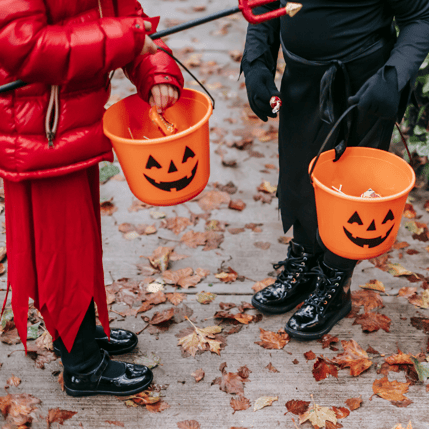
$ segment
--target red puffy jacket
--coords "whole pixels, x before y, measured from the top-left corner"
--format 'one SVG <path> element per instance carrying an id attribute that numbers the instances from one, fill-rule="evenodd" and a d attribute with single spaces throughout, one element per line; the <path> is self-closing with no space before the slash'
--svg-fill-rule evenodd
<path id="1" fill-rule="evenodd" d="M 111 143 L 103 134 L 101 121 L 110 92 L 108 73 L 122 66 L 127 75 L 136 86 L 140 96 L 147 101 L 151 87 L 159 83 L 171 83 L 180 90 L 183 86 L 183 77 L 176 63 L 165 52 L 159 51 L 154 55 L 139 55 L 143 47 L 145 35 L 143 12 L 137 0 L 0 0 L 0 85 L 19 79 L 32 84 L 8 93 L 0 94 L 0 176 L 13 181 L 60 175 L 90 166 L 102 160 L 112 160 Z"/>

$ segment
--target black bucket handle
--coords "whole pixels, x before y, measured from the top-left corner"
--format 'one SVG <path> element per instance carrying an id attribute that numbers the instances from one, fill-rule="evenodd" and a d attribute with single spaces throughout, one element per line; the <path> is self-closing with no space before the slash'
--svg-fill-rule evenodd
<path id="1" fill-rule="evenodd" d="M 338 126 L 341 122 L 347 115 L 352 109 L 358 106 L 358 104 L 355 104 L 349 107 L 348 107 L 346 111 L 342 114 L 331 130 L 327 136 L 318 153 L 314 161 L 309 174 L 310 182 L 313 183 L 312 176 L 314 170 L 317 162 L 322 152 Z M 412 166 L 412 160 L 410 152 L 404 136 L 399 125 L 396 121 L 395 124 L 401 137 L 403 143 L 409 157 L 409 162 Z M 335 160 L 336 161 L 340 160 L 338 156 Z"/>

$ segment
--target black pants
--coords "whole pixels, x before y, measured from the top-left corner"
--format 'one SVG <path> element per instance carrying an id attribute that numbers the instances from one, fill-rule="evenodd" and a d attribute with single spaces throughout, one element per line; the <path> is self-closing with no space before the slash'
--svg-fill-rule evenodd
<path id="1" fill-rule="evenodd" d="M 59 348 L 63 365 L 66 370 L 73 373 L 84 374 L 89 372 L 98 367 L 102 359 L 101 352 L 95 338 L 96 326 L 95 309 L 93 300 L 89 306 L 78 332 L 72 348 L 70 352 L 68 352 L 60 337 L 54 342 L 55 346 Z"/>

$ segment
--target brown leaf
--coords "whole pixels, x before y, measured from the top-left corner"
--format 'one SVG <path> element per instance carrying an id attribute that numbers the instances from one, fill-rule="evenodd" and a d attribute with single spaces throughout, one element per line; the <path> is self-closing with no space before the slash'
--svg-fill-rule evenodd
<path id="1" fill-rule="evenodd" d="M 201 381 L 204 377 L 205 375 L 205 371 L 204 373 L 203 369 L 199 369 L 195 371 L 191 374 L 195 379 L 196 381 L 197 382 Z"/>
<path id="2" fill-rule="evenodd" d="M 270 248 L 271 244 L 272 243 L 266 242 L 256 242 L 255 241 L 254 246 L 263 250 L 268 250 Z"/>
<path id="3" fill-rule="evenodd" d="M 316 359 L 316 357 L 315 353 L 310 350 L 310 351 L 304 353 L 304 356 L 308 362 L 308 360 L 312 360 Z"/>
<path id="4" fill-rule="evenodd" d="M 169 262 L 170 254 L 172 253 L 173 249 L 172 247 L 165 247 L 161 246 L 154 250 L 153 254 L 149 257 L 148 258 L 151 265 L 153 268 L 158 269 L 162 272 L 166 270 L 167 270 Z"/>
<path id="5" fill-rule="evenodd" d="M 69 419 L 73 417 L 77 412 L 70 411 L 64 410 L 57 408 L 53 409 L 49 409 L 48 411 L 48 415 L 46 420 L 49 428 L 52 423 L 58 422 L 61 425 L 63 425 L 64 421 Z"/>
<path id="6" fill-rule="evenodd" d="M 141 312 L 144 312 L 150 309 L 155 305 L 157 305 L 165 302 L 167 298 L 166 299 L 166 295 L 161 291 L 159 291 L 154 293 L 148 294 L 146 295 L 146 299 L 142 304 L 140 308 L 136 311 L 136 315 L 137 314 Z"/>
<path id="7" fill-rule="evenodd" d="M 214 335 L 221 332 L 222 328 L 218 326 L 213 326 L 205 328 L 199 328 L 194 325 L 194 330 L 189 334 L 184 336 L 179 339 L 178 345 L 182 347 L 184 351 L 186 351 L 195 357 L 196 352 L 199 350 L 203 351 L 207 349 L 214 353 L 220 354 L 221 342 L 214 339 Z"/>
<path id="8" fill-rule="evenodd" d="M 0 248 L 0 262 L 3 262 L 6 257 L 7 253 L 6 247 L 2 246 Z"/>
<path id="9" fill-rule="evenodd" d="M 337 407 L 333 406 L 332 408 L 336 415 L 337 419 L 342 419 L 347 417 L 350 413 L 350 412 L 347 408 L 343 407 Z"/>
<path id="10" fill-rule="evenodd" d="M 222 243 L 224 239 L 224 235 L 220 233 L 218 233 L 214 231 L 207 231 L 205 232 L 206 236 L 206 243 L 203 249 L 203 251 L 207 251 L 217 249 Z"/>
<path id="11" fill-rule="evenodd" d="M 20 379 L 12 374 L 12 376 L 6 381 L 7 385 L 16 387 L 21 383 L 21 379 Z"/>
<path id="12" fill-rule="evenodd" d="M 64 375 L 62 371 L 58 376 L 58 380 L 57 378 L 59 385 L 60 383 L 61 389 L 64 393 L 65 389 L 64 384 Z"/>
<path id="13" fill-rule="evenodd" d="M 152 325 L 157 325 L 163 323 L 172 319 L 175 313 L 175 311 L 174 307 L 161 311 L 160 312 L 156 312 L 153 316 L 149 323 Z"/>
<path id="14" fill-rule="evenodd" d="M 398 296 L 402 296 L 403 297 L 408 298 L 416 294 L 417 292 L 417 287 L 402 287 L 398 292 Z"/>
<path id="15" fill-rule="evenodd" d="M 368 359 L 367 353 L 360 347 L 356 341 L 352 339 L 353 340 L 348 341 L 342 340 L 341 343 L 344 349 L 344 353 L 338 355 L 332 359 L 332 362 L 340 366 L 341 370 L 346 367 L 350 367 L 350 374 L 354 376 L 358 376 L 372 365 L 372 361 Z"/>
<path id="16" fill-rule="evenodd" d="M 252 372 L 247 366 L 243 366 L 239 368 L 237 372 L 240 377 L 242 377 L 244 381 L 249 381 L 247 380 L 249 376 Z"/>
<path id="17" fill-rule="evenodd" d="M 36 405 L 40 404 L 41 401 L 37 398 L 29 394 L 24 393 L 22 394 L 9 394 L 0 398 L 0 409 L 5 419 L 6 423 L 10 423 L 12 425 L 24 428 L 29 426 L 35 416 Z"/>
<path id="18" fill-rule="evenodd" d="M 188 247 L 196 249 L 198 245 L 199 246 L 203 246 L 206 244 L 207 238 L 207 231 L 205 232 L 194 232 L 193 230 L 189 230 L 191 231 L 188 231 L 181 237 L 180 241 L 187 245 Z"/>
<path id="19" fill-rule="evenodd" d="M 252 288 L 255 292 L 256 293 L 265 288 L 271 285 L 275 282 L 276 279 L 271 277 L 268 277 L 261 281 L 256 282 L 252 287 Z"/>
<path id="20" fill-rule="evenodd" d="M 362 403 L 363 402 L 361 397 L 356 397 L 358 398 L 351 398 L 346 400 L 345 402 L 351 411 L 353 411 L 360 407 Z"/>
<path id="21" fill-rule="evenodd" d="M 37 368 L 44 369 L 46 364 L 47 364 L 59 358 L 54 353 L 45 349 L 39 348 L 36 344 L 27 343 L 27 354 L 35 361 L 35 365 Z"/>
<path id="22" fill-rule="evenodd" d="M 233 409 L 234 410 L 233 414 L 237 411 L 242 411 L 247 409 L 251 406 L 250 401 L 246 398 L 242 396 L 238 396 L 238 398 L 231 398 L 230 405 Z"/>
<path id="23" fill-rule="evenodd" d="M 321 339 L 317 340 L 318 342 L 322 343 L 322 348 L 326 348 L 330 347 L 331 343 L 335 343 L 339 341 L 338 337 L 333 336 L 329 334 L 325 334 Z"/>
<path id="24" fill-rule="evenodd" d="M 367 353 L 374 354 L 379 354 L 379 352 L 372 347 L 370 346 L 369 345 L 366 351 Z"/>
<path id="25" fill-rule="evenodd" d="M 228 208 L 239 211 L 243 211 L 246 207 L 246 204 L 240 199 L 234 199 L 229 202 Z"/>
<path id="26" fill-rule="evenodd" d="M 215 277 L 219 279 L 223 282 L 228 283 L 235 282 L 237 279 L 238 275 L 239 274 L 235 271 L 230 267 L 229 266 L 226 270 L 218 274 L 215 274 Z"/>
<path id="27" fill-rule="evenodd" d="M 228 372 L 224 371 L 221 376 L 215 379 L 211 384 L 219 384 L 219 389 L 227 393 L 233 394 L 237 394 L 244 397 L 244 389 L 243 378 L 237 373 Z"/>
<path id="28" fill-rule="evenodd" d="M 153 413 L 159 413 L 171 407 L 170 406 L 168 403 L 167 403 L 161 400 L 160 401 L 154 404 L 147 404 L 146 407 L 147 410 Z"/>
<path id="29" fill-rule="evenodd" d="M 106 423 L 121 427 L 125 427 L 125 424 L 121 422 L 117 421 L 105 421 Z"/>
<path id="30" fill-rule="evenodd" d="M 397 407 L 398 407 L 402 408 L 407 407 L 413 403 L 414 402 L 409 399 L 404 399 L 406 400 L 398 401 L 391 401 L 391 404 Z"/>
<path id="31" fill-rule="evenodd" d="M 385 287 L 383 283 L 377 280 L 374 279 L 363 285 L 358 286 L 364 289 L 368 289 L 377 291 L 385 293 Z"/>
<path id="32" fill-rule="evenodd" d="M 270 331 L 266 331 L 260 328 L 260 335 L 261 341 L 255 343 L 267 349 L 282 349 L 290 340 L 289 336 L 282 328 L 276 333 Z"/>
<path id="33" fill-rule="evenodd" d="M 222 204 L 229 204 L 231 199 L 228 193 L 214 190 L 204 192 L 201 198 L 199 198 L 198 203 L 201 209 L 205 211 L 211 211 L 215 209 L 219 209 Z"/>
<path id="34" fill-rule="evenodd" d="M 171 230 L 174 234 L 178 235 L 183 231 L 189 226 L 193 224 L 192 223 L 190 219 L 185 217 L 175 217 L 173 218 L 167 218 L 162 220 L 161 223 L 160 228 L 165 228 Z"/>
<path id="35" fill-rule="evenodd" d="M 409 383 L 402 383 L 395 380 L 395 381 L 390 382 L 386 376 L 378 380 L 376 379 L 373 384 L 373 389 L 374 393 L 384 399 L 392 401 L 401 401 L 409 399 L 403 395 L 408 391 Z"/>
<path id="36" fill-rule="evenodd" d="M 245 232 L 245 228 L 228 228 L 228 232 L 233 235 L 234 235 Z"/>
<path id="37" fill-rule="evenodd" d="M 165 294 L 166 298 L 173 304 L 177 306 L 179 304 L 184 300 L 187 298 L 186 294 L 175 292 L 177 293 L 169 293 Z"/>
<path id="38" fill-rule="evenodd" d="M 403 365 L 401 364 L 413 365 L 413 361 L 411 360 L 411 356 L 408 354 L 403 353 L 402 351 L 398 349 L 398 353 L 389 357 L 385 358 L 385 361 L 390 365 Z"/>
<path id="39" fill-rule="evenodd" d="M 404 209 L 403 215 L 405 218 L 412 219 L 416 218 L 417 215 L 415 210 L 414 209 L 412 204 L 406 203 Z"/>
<path id="40" fill-rule="evenodd" d="M 193 276 L 193 269 L 189 267 L 174 271 L 168 270 L 163 273 L 163 279 L 166 283 L 171 285 L 176 286 L 183 284 L 185 284 L 187 289 L 193 285 L 194 287 L 202 279 L 198 276 Z M 197 277 L 200 279 L 195 283 L 197 279 L 192 277 Z"/>
<path id="41" fill-rule="evenodd" d="M 429 318 L 417 317 L 411 317 L 410 319 L 412 326 L 418 329 L 423 330 L 424 333 L 429 334 Z"/>
<path id="42" fill-rule="evenodd" d="M 207 231 L 211 230 L 212 231 L 220 232 L 224 232 L 226 228 L 227 223 L 223 221 L 220 221 L 212 219 L 211 220 L 207 220 L 205 226 L 205 230 Z"/>
<path id="43" fill-rule="evenodd" d="M 279 371 L 273 366 L 271 362 L 265 367 L 265 368 L 269 370 L 271 372 L 275 373 L 279 373 Z"/>
<path id="44" fill-rule="evenodd" d="M 366 313 L 362 315 L 358 315 L 352 325 L 360 324 L 363 331 L 372 332 L 378 331 L 381 327 L 385 332 L 390 332 L 391 319 L 387 316 L 379 313 L 371 312 L 370 313 Z"/>
<path id="45" fill-rule="evenodd" d="M 113 201 L 112 203 L 113 198 L 110 199 L 110 200 L 102 202 L 100 205 L 100 209 L 101 215 L 105 215 L 110 216 L 119 209 L 114 205 Z"/>
<path id="46" fill-rule="evenodd" d="M 236 306 L 236 304 L 232 303 L 227 303 L 221 302 L 220 301 L 219 306 L 221 309 L 222 310 L 228 310 L 232 308 L 235 308 Z"/>
<path id="47" fill-rule="evenodd" d="M 316 381 L 319 381 L 327 378 L 331 375 L 334 377 L 338 378 L 338 371 L 335 365 L 334 365 L 328 361 L 322 356 L 318 357 L 314 364 L 312 372 L 314 377 Z"/>
<path id="48" fill-rule="evenodd" d="M 197 421 L 193 420 L 185 420 L 187 421 L 182 421 L 177 423 L 178 428 L 181 429 L 201 429 L 201 427 L 199 423 Z"/>
<path id="49" fill-rule="evenodd" d="M 285 405 L 288 411 L 296 415 L 299 415 L 304 413 L 308 410 L 310 403 L 309 401 L 293 400 L 289 400 Z"/>
<path id="50" fill-rule="evenodd" d="M 384 307 L 383 301 L 379 294 L 371 290 L 359 290 L 357 291 L 353 291 L 351 295 L 352 303 L 357 306 L 364 306 L 365 312 L 370 312 L 371 310 Z"/>

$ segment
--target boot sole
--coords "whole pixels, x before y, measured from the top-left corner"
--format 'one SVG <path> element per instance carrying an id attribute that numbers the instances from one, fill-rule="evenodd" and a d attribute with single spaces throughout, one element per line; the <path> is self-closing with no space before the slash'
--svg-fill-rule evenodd
<path id="1" fill-rule="evenodd" d="M 265 314 L 282 314 L 286 313 L 294 308 L 299 304 L 305 300 L 312 292 L 310 292 L 305 296 L 298 299 L 295 299 L 292 303 L 282 307 L 272 307 L 266 306 L 260 303 L 253 297 L 252 296 L 251 304 L 258 310 L 262 313 Z"/>
<path id="2" fill-rule="evenodd" d="M 329 332 L 337 322 L 345 317 L 350 312 L 352 308 L 351 302 L 343 309 L 342 309 L 324 329 L 318 332 L 311 332 L 307 333 L 299 331 L 292 329 L 286 323 L 285 329 L 286 333 L 288 333 L 292 337 L 297 339 L 308 340 L 314 340 L 319 339 Z"/>
<path id="3" fill-rule="evenodd" d="M 153 380 L 153 374 L 150 379 L 146 384 L 139 387 L 131 390 L 118 392 L 116 391 L 109 391 L 99 390 L 93 391 L 81 390 L 83 391 L 71 389 L 69 387 L 65 386 L 66 393 L 70 396 L 77 397 L 89 396 L 100 395 L 126 396 L 136 394 L 145 390 L 149 387 Z"/>

